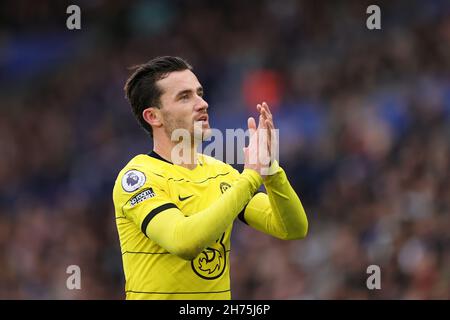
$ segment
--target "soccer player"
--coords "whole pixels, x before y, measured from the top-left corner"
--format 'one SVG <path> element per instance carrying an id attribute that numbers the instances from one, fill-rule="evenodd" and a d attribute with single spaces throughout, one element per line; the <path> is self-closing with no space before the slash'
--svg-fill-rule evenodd
<path id="1" fill-rule="evenodd" d="M 271 112 L 267 104 L 258 105 L 259 118 L 258 127 L 254 118 L 248 118 L 248 126 L 251 133 L 249 144 L 245 149 L 245 162 L 242 174 L 226 163 L 197 152 L 194 134 L 194 123 L 201 124 L 201 136 L 206 136 L 210 130 L 207 110 L 209 105 L 203 98 L 203 89 L 189 64 L 181 58 L 165 56 L 156 58 L 138 67 L 127 81 L 125 87 L 126 94 L 136 118 L 153 139 L 153 152 L 136 155 L 119 173 L 113 191 L 116 221 L 120 240 L 126 284 L 125 289 L 127 299 L 231 299 L 230 284 L 230 238 L 233 222 L 237 217 L 251 227 L 280 239 L 300 239 L 306 237 L 308 226 L 307 217 L 298 196 L 290 185 L 283 169 L 274 161 L 268 166 L 262 155 L 273 154 L 270 129 L 274 129 Z M 172 150 L 179 141 L 172 141 L 172 133 L 177 129 L 187 130 L 194 141 L 186 143 L 192 152 L 187 162 L 173 161 Z M 267 140 L 259 139 L 263 129 L 269 132 Z M 267 193 L 257 192 L 263 183 Z M 259 154 L 258 150 L 268 151 Z"/>

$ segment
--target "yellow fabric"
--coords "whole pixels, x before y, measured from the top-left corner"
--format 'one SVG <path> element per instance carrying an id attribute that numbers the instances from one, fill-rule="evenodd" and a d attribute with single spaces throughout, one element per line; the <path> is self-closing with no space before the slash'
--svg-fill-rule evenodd
<path id="1" fill-rule="evenodd" d="M 125 288 L 127 299 L 231 299 L 229 267 L 230 239 L 233 220 L 245 211 L 244 217 L 248 224 L 262 231 L 283 239 L 298 238 L 305 236 L 307 225 L 306 216 L 300 202 L 288 182 L 283 170 L 277 166 L 275 175 L 266 179 L 265 183 L 269 196 L 259 193 L 253 196 L 263 181 L 255 171 L 245 170 L 241 174 L 227 164 L 206 156 L 198 154 L 199 165 L 194 169 L 190 170 L 147 155 L 138 155 L 129 162 L 119 174 L 114 187 L 113 194 L 126 283 Z"/>
<path id="2" fill-rule="evenodd" d="M 283 169 L 276 162 L 271 166 L 270 171 L 275 173 L 269 176 L 264 180 L 264 184 L 267 194 L 263 193 L 258 193 L 251 199 L 246 208 L 244 216 L 246 222 L 252 227 L 265 233 L 284 240 L 296 239 L 300 239 L 306 236 L 308 229 L 308 222 L 306 214 L 301 202 L 296 193 L 291 186 Z"/>

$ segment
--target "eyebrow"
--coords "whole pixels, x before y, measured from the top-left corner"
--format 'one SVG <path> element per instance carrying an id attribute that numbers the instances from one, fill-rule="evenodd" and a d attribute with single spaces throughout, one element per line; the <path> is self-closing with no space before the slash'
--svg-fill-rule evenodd
<path id="1" fill-rule="evenodd" d="M 176 99 L 182 95 L 188 93 L 190 93 L 194 90 L 188 89 L 186 89 L 181 91 L 176 94 L 175 99 Z M 196 92 L 200 92 L 199 91 L 203 93 L 203 88 L 204 87 L 200 86 L 196 89 Z"/>

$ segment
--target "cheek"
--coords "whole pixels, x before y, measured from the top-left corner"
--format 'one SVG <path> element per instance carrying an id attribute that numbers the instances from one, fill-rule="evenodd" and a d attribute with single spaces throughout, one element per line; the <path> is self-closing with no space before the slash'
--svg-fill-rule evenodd
<path id="1" fill-rule="evenodd" d="M 193 128 L 193 111 L 191 107 L 186 104 L 165 104 L 166 111 L 162 113 L 164 121 L 165 127 L 171 131 L 180 128 L 184 128 L 189 130 Z"/>
<path id="2" fill-rule="evenodd" d="M 184 110 L 179 112 L 179 113 L 177 117 L 178 123 L 183 123 L 184 125 L 184 127 L 190 128 L 193 124 L 193 114 L 191 110 L 186 109 Z"/>
<path id="3" fill-rule="evenodd" d="M 166 128 L 170 131 L 183 128 L 189 130 L 193 126 L 191 114 L 184 114 L 180 113 L 176 115 L 168 114 L 164 114 L 164 121 Z"/>

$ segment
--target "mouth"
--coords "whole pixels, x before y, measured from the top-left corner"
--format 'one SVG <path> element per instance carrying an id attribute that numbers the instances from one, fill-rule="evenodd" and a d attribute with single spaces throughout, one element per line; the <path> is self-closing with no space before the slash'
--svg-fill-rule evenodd
<path id="1" fill-rule="evenodd" d="M 206 122 L 208 121 L 208 116 L 209 115 L 205 114 L 203 115 L 202 115 L 195 120 L 195 121 L 199 121 Z"/>

